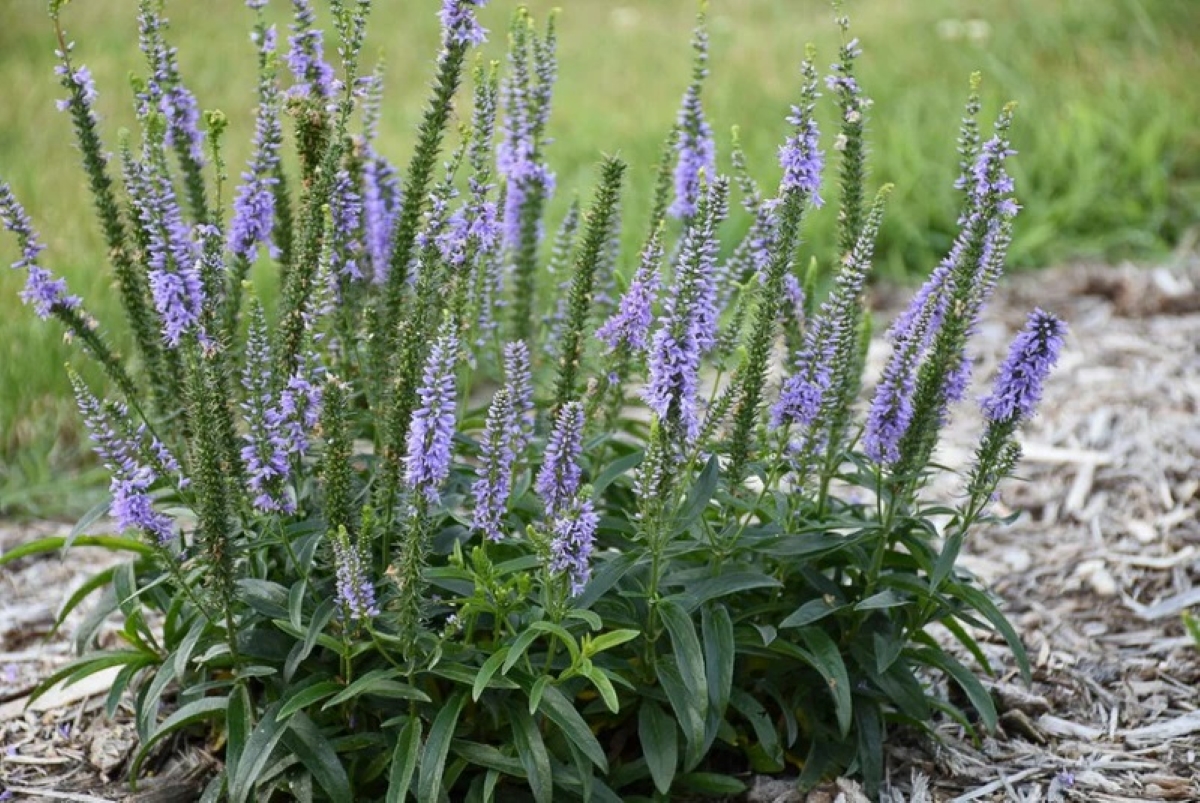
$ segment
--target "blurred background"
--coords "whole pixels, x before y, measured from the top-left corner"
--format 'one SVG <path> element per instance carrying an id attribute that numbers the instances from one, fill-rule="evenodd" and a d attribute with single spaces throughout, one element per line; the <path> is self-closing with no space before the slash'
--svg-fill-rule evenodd
<path id="1" fill-rule="evenodd" d="M 944 254 L 954 233 L 957 160 L 954 145 L 970 72 L 982 71 L 985 121 L 1008 99 L 1020 103 L 1013 138 L 1019 153 L 1013 168 L 1022 205 L 1010 261 L 1017 268 L 1034 268 L 1084 260 L 1152 262 L 1193 241 L 1200 206 L 1200 0 L 847 0 L 846 7 L 864 50 L 858 74 L 875 103 L 869 123 L 872 182 L 897 184 L 886 218 L 877 271 L 889 279 L 920 281 Z M 554 221 L 575 192 L 588 196 L 599 154 L 618 151 L 632 166 L 625 200 L 627 245 L 642 238 L 654 163 L 688 80 L 696 0 L 534 0 L 528 4 L 539 19 L 558 5 L 560 74 L 550 129 L 555 141 L 547 151 L 560 187 L 550 214 Z M 43 0 L 0 0 L 0 179 L 11 183 L 47 246 L 42 263 L 63 276 L 120 345 L 127 342 L 68 119 L 55 110 L 54 38 Z M 25 280 L 18 271 L 0 270 L 0 514 L 29 516 L 77 512 L 96 500 L 98 477 L 79 428 L 63 364 L 83 365 L 55 322 L 40 322 L 16 297 Z M 720 166 L 727 168 L 731 126 L 738 125 L 756 177 L 770 188 L 779 176 L 773 153 L 787 132 L 783 119 L 797 92 L 797 66 L 806 42 L 816 43 L 822 68 L 833 62 L 839 38 L 826 0 L 710 0 L 711 74 L 703 100 L 717 136 Z M 227 143 L 230 172 L 236 177 L 249 154 L 255 99 L 255 55 L 247 33 L 253 17 L 240 0 L 166 0 L 184 77 L 204 108 L 225 110 L 233 122 Z M 437 0 L 377 0 L 369 28 L 367 64 L 385 56 L 387 81 L 380 149 L 403 169 L 427 89 L 438 39 Z M 77 63 L 91 67 L 100 92 L 98 104 L 109 149 L 115 149 L 118 130 L 133 124 L 129 73 L 145 71 L 130 0 L 74 0 L 62 13 Z M 492 33 L 484 54 L 501 59 L 513 1 L 493 0 L 481 16 Z M 805 235 L 812 253 L 828 263 L 835 209 L 832 203 L 810 219 Z M 0 262 L 7 265 L 18 257 L 14 240 L 0 232 Z M 274 0 L 271 15 L 284 29 L 290 3 Z"/>

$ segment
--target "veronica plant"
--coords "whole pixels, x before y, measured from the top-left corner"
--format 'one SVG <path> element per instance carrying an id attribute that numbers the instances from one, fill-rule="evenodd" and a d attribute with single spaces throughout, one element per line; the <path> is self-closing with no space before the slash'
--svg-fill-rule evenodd
<path id="1" fill-rule="evenodd" d="M 889 187 L 867 187 L 867 96 L 854 75 L 859 49 L 838 12 L 844 43 L 825 82 L 811 48 L 799 71 L 794 107 L 780 115 L 776 190 L 764 192 L 739 147 L 731 155 L 735 175 L 721 176 L 700 94 L 709 64 L 703 7 L 694 37 L 695 70 L 658 167 L 650 220 L 621 220 L 628 166 L 612 156 L 563 220 L 546 219 L 554 173 L 546 161 L 556 35 L 517 10 L 506 69 L 479 65 L 470 98 L 458 93 L 470 52 L 488 36 L 475 16 L 484 0 L 444 0 L 432 91 L 407 168 L 399 172 L 383 153 L 381 72 L 358 74 L 368 1 L 332 0 L 328 39 L 309 0 L 294 0 L 286 54 L 260 0 L 247 2 L 258 64 L 253 154 L 235 190 L 226 191 L 222 144 L 235 121 L 200 109 L 178 68 L 160 3 L 144 0 L 138 14 L 149 71 L 133 83 L 139 133 L 121 139 L 116 174 L 99 137 L 94 84 L 63 33 L 59 3 L 52 3 L 65 99 L 137 352 L 126 361 L 49 266 L 32 223 L 8 185 L 0 183 L 0 223 L 17 238 L 26 304 L 76 338 L 109 378 L 108 398 L 72 375 L 81 414 L 112 477 L 109 496 L 66 542 L 131 552 L 132 562 L 97 574 L 66 601 L 62 616 L 102 592 L 76 639 L 82 655 L 36 690 L 118 666 L 107 711 L 132 694 L 140 743 L 130 779 L 159 744 L 202 725 L 223 759 L 205 795 L 240 802 L 279 793 L 333 800 L 665 800 L 689 794 L 737 795 L 748 771 L 797 774 L 801 787 L 849 770 L 879 785 L 885 735 L 898 726 L 929 730 L 944 717 L 980 732 L 995 726 L 996 709 L 976 674 L 992 671 L 975 635 L 989 627 L 1005 639 L 1028 676 L 1022 644 L 989 595 L 955 561 L 1019 457 L 1018 436 L 1062 347 L 1066 327 L 1049 312 L 1034 311 L 981 405 L 986 423 L 957 503 L 937 505 L 923 494 L 940 431 L 967 389 L 969 340 L 1003 267 L 1015 205 L 1007 108 L 985 141 L 975 78 L 960 139 L 962 208 L 955 246 L 887 333 L 893 351 L 864 411 L 857 407 L 872 321 L 864 297 Z M 834 265 L 801 258 L 803 223 L 828 201 L 841 221 Z M 618 231 L 633 226 L 645 237 L 627 281 L 612 278 Z M 283 291 L 271 316 L 248 280 L 252 261 L 277 271 Z M 120 648 L 98 650 L 96 628 L 110 612 L 121 613 Z M 751 218 L 744 239 L 723 250 L 734 198 Z M 823 137 L 817 123 L 824 87 L 838 113 L 838 131 Z M 961 687 L 976 717 L 939 693 L 938 675 Z M 0 562 L 65 545 L 51 538 L 9 551 Z M 285 113 L 292 118 L 299 160 L 283 159 Z M 444 150 L 451 119 L 468 121 L 454 151 Z M 961 644 L 953 651 L 929 632 L 937 623 Z M 828 296 L 816 298 L 817 271 L 832 274 Z M 560 231 L 552 254 L 540 246 L 547 226 Z M 824 187 L 835 160 L 838 189 Z"/>

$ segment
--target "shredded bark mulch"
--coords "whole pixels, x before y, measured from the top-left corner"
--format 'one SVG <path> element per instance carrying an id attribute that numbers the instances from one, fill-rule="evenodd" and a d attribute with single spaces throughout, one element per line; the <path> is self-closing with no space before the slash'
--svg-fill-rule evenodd
<path id="1" fill-rule="evenodd" d="M 968 544 L 961 563 L 992 587 L 1030 652 L 1035 682 L 1026 688 L 1001 641 L 983 638 L 984 650 L 998 674 L 988 682 L 1001 714 L 1000 730 L 977 743 L 956 724 L 939 725 L 936 739 L 898 731 L 888 746 L 889 783 L 881 799 L 895 803 L 990 801 L 1090 801 L 1200 801 L 1200 651 L 1182 631 L 1181 613 L 1200 604 L 1200 257 L 1187 255 L 1157 269 L 1076 266 L 1014 277 L 997 291 L 975 341 L 977 395 L 981 395 L 1030 309 L 1038 306 L 1062 316 L 1072 328 L 1038 416 L 1024 429 L 1021 477 L 1003 484 L 998 509 L 1021 514 L 1013 525 L 979 530 Z M 127 708 L 112 722 L 102 715 L 110 675 L 52 692 L 27 710 L 24 702 L 33 685 L 72 658 L 69 633 L 83 613 L 75 613 L 62 632 L 46 640 L 55 612 L 68 593 L 113 557 L 82 548 L 60 557 L 22 560 L 0 574 L 0 790 L 17 800 L 148 801 L 193 799 L 217 761 L 202 745 L 182 745 L 157 757 L 157 776 L 133 794 L 120 780 L 135 744 Z M 777 803 L 860 803 L 868 799 L 857 784 L 845 778 L 801 797 L 786 782 L 757 777 L 747 800 Z M 977 413 L 965 407 L 956 412 L 940 451 L 943 464 L 967 467 L 982 426 Z M 0 525 L 0 551 L 64 526 Z M 876 302 L 885 321 L 908 296 L 879 289 Z M 930 491 L 949 500 L 960 490 L 962 480 L 945 476 Z M 882 340 L 872 348 L 869 369 L 876 377 L 888 353 Z M 115 646 L 113 625 L 101 637 Z"/>

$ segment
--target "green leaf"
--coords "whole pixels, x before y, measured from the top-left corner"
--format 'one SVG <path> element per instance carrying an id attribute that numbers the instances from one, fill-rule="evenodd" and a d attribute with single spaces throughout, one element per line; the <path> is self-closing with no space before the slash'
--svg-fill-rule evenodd
<path id="1" fill-rule="evenodd" d="M 188 632 L 181 642 L 174 655 L 174 666 L 175 674 L 180 677 L 186 676 L 192 656 L 199 642 L 209 625 L 207 620 L 202 615 L 197 615 L 193 620 Z"/>
<path id="2" fill-rule="evenodd" d="M 526 771 L 520 760 L 505 754 L 493 746 L 465 740 L 456 739 L 451 742 L 451 752 L 472 764 L 516 778 L 527 778 Z"/>
<path id="3" fill-rule="evenodd" d="M 568 620 L 577 619 L 585 622 L 592 631 L 597 631 L 603 629 L 603 621 L 597 614 L 592 611 L 578 608 L 573 608 L 567 612 L 565 618 Z"/>
<path id="4" fill-rule="evenodd" d="M 1026 685 L 1033 681 L 1028 656 L 1018 634 L 988 596 L 984 592 L 963 583 L 956 583 L 946 591 L 961 599 L 985 617 L 1000 633 L 1012 651 Z"/>
<path id="5" fill-rule="evenodd" d="M 145 740 L 141 744 L 130 766 L 129 774 L 131 778 L 138 778 L 141 765 L 152 748 L 162 739 L 178 730 L 211 718 L 223 716 L 228 708 L 229 701 L 227 697 L 205 697 L 185 705 L 174 712 Z"/>
<path id="6" fill-rule="evenodd" d="M 638 450 L 619 458 L 608 464 L 603 471 L 599 473 L 592 485 L 594 498 L 600 499 L 607 488 L 614 480 L 630 471 L 642 462 L 644 455 L 644 450 Z"/>
<path id="7" fill-rule="evenodd" d="M 303 604 L 305 600 L 307 591 L 307 580 L 302 578 L 293 584 L 289 592 L 288 603 L 289 621 L 296 630 L 302 629 L 303 625 Z"/>
<path id="8" fill-rule="evenodd" d="M 640 631 L 632 629 L 619 629 L 602 634 L 591 641 L 585 650 L 585 656 L 591 657 L 601 652 L 615 647 L 637 638 L 641 635 Z"/>
<path id="9" fill-rule="evenodd" d="M 573 665 L 578 662 L 580 655 L 580 649 L 573 635 L 564 628 L 554 623 L 542 620 L 533 622 L 529 626 L 531 630 L 543 632 L 555 636 L 568 650 Z"/>
<path id="10" fill-rule="evenodd" d="M 858 611 L 871 610 L 883 610 L 902 606 L 909 603 L 910 601 L 902 597 L 894 590 L 889 588 L 866 598 L 854 605 L 854 610 Z"/>
<path id="11" fill-rule="evenodd" d="M 234 687 L 230 695 L 226 723 L 227 741 L 225 755 L 226 769 L 230 776 L 235 776 L 250 733 L 253 727 L 251 702 L 245 683 L 239 682 Z"/>
<path id="12" fill-rule="evenodd" d="M 855 716 L 857 735 L 857 759 L 862 771 L 869 799 L 877 799 L 880 784 L 883 777 L 884 755 L 884 728 L 878 704 L 873 701 L 861 700 L 855 707 Z"/>
<path id="13" fill-rule="evenodd" d="M 550 803 L 553 798 L 553 786 L 549 756 L 540 732 L 529 713 L 524 706 L 514 704 L 508 706 L 513 740 L 520 761 L 526 773 L 532 792 L 537 803 Z"/>
<path id="14" fill-rule="evenodd" d="M 817 598 L 804 603 L 778 625 L 780 629 L 803 627 L 819 620 L 846 607 L 840 605 L 836 606 L 831 604 L 823 598 Z"/>
<path id="15" fill-rule="evenodd" d="M 27 705 L 38 699 L 61 681 L 68 686 L 91 675 L 112 667 L 131 665 L 143 667 L 157 663 L 157 657 L 138 650 L 120 650 L 95 652 L 73 661 L 55 672 L 43 681 L 31 692 Z"/>
<path id="16" fill-rule="evenodd" d="M 430 698 L 423 692 L 409 684 L 393 680 L 401 674 L 400 670 L 392 668 L 380 668 L 369 672 L 358 678 L 338 694 L 324 703 L 322 711 L 362 695 L 372 695 L 396 699 L 413 700 L 421 702 L 431 702 Z"/>
<path id="17" fill-rule="evenodd" d="M 129 551 L 146 557 L 153 556 L 153 548 L 135 539 L 119 536 L 79 536 L 73 540 L 73 547 L 97 547 L 115 551 Z M 0 555 L 0 567 L 25 557 L 57 551 L 65 545 L 67 538 L 60 536 L 52 536 L 21 544 Z"/>
<path id="18" fill-rule="evenodd" d="M 334 748 L 308 716 L 302 711 L 297 711 L 290 720 L 283 736 L 284 743 L 296 756 L 334 803 L 353 803 L 354 798 L 351 791 L 349 778 Z"/>
<path id="19" fill-rule="evenodd" d="M 585 720 L 569 699 L 555 686 L 550 685 L 545 687 L 539 708 L 544 715 L 559 728 L 568 741 L 576 746 L 602 773 L 608 773 L 608 764 L 606 754 Z"/>
<path id="20" fill-rule="evenodd" d="M 748 693 L 739 688 L 732 691 L 729 704 L 749 723 L 755 734 L 758 746 L 772 766 L 769 772 L 781 772 L 784 768 L 784 752 L 774 723 L 764 706 Z"/>
<path id="21" fill-rule="evenodd" d="M 687 498 L 675 523 L 675 532 L 684 532 L 701 516 L 715 493 L 719 484 L 720 466 L 718 458 L 714 453 L 709 459 L 696 481 L 689 490 Z"/>
<path id="22" fill-rule="evenodd" d="M 703 636 L 705 661 L 710 705 L 716 710 L 718 717 L 722 717 L 728 704 L 733 683 L 736 654 L 736 648 L 732 621 L 729 613 L 724 605 L 706 606 L 701 609 L 701 631 Z"/>
<path id="23" fill-rule="evenodd" d="M 484 662 L 475 678 L 472 689 L 472 700 L 477 702 L 491 679 L 500 668 L 506 657 L 509 650 L 506 646 L 494 653 Z"/>
<path id="24" fill-rule="evenodd" d="M 295 646 L 286 661 L 283 676 L 285 681 L 290 681 L 299 665 L 309 656 L 317 643 L 325 635 L 324 631 L 335 612 L 336 605 L 333 599 L 327 599 L 319 605 L 310 622 L 307 629 L 302 631 L 297 627 L 293 633 L 303 633 L 303 641 Z"/>
<path id="25" fill-rule="evenodd" d="M 842 657 L 836 645 L 824 631 L 818 628 L 806 628 L 801 630 L 799 635 L 811 652 L 814 659 L 813 666 L 823 677 L 834 699 L 839 731 L 843 737 L 849 733 L 852 717 L 851 689 L 848 673 Z"/>
<path id="26" fill-rule="evenodd" d="M 111 494 L 106 494 L 103 498 L 87 511 L 72 528 L 63 545 L 64 550 L 70 549 L 84 532 L 109 513 L 113 499 Z"/>
<path id="27" fill-rule="evenodd" d="M 511 647 L 508 651 L 502 666 L 502 674 L 507 674 L 512 668 L 517 663 L 540 634 L 538 630 L 527 629 L 518 636 Z"/>
<path id="28" fill-rule="evenodd" d="M 723 798 L 733 798 L 743 795 L 748 789 L 745 783 L 734 777 L 710 772 L 692 772 L 680 776 L 679 781 L 681 785 L 691 791 L 702 795 Z"/>
<path id="29" fill-rule="evenodd" d="M 614 714 L 618 713 L 620 705 L 616 692 L 608 675 L 603 669 L 588 661 L 581 671 L 594 685 L 608 709 Z"/>
<path id="30" fill-rule="evenodd" d="M 678 602 L 689 614 L 707 602 L 721 597 L 757 589 L 782 587 L 782 583 L 773 577 L 757 572 L 742 571 L 729 573 L 689 584 L 686 592 L 669 596 L 667 599 Z"/>
<path id="31" fill-rule="evenodd" d="M 440 790 L 450 745 L 462 709 L 467 698 L 466 691 L 459 691 L 452 695 L 442 706 L 432 726 L 421 756 L 417 798 L 419 803 L 438 803 Z"/>
<path id="32" fill-rule="evenodd" d="M 687 745 L 687 751 L 685 757 L 685 768 L 690 769 L 700 762 L 702 755 L 705 733 L 705 716 L 699 710 L 700 699 L 707 700 L 707 690 L 703 688 L 698 692 L 690 691 L 682 680 L 674 658 L 669 657 L 656 662 L 656 675 L 682 729 Z"/>
<path id="33" fill-rule="evenodd" d="M 537 711 L 540 705 L 542 697 L 548 684 L 551 680 L 550 676 L 542 675 L 536 679 L 528 695 L 528 709 L 531 714 Z"/>
<path id="34" fill-rule="evenodd" d="M 415 771 L 421 747 L 422 725 L 420 718 L 413 715 L 400 731 L 393 753 L 389 774 L 389 782 L 385 803 L 402 803 L 407 797 Z"/>
<path id="35" fill-rule="evenodd" d="M 663 795 L 669 794 L 678 764 L 678 737 L 675 721 L 657 703 L 647 700 L 639 707 L 638 724 L 638 735 L 642 751 L 656 789 Z"/>
<path id="36" fill-rule="evenodd" d="M 146 739 L 152 731 L 159 711 L 161 698 L 168 685 L 175 680 L 175 664 L 169 655 L 166 660 L 159 666 L 150 683 L 139 698 L 139 709 L 137 713 L 137 729 L 140 739 Z"/>
<path id="37" fill-rule="evenodd" d="M 1182 618 L 1185 628 L 1199 648 L 1200 646 L 1200 620 L 1190 614 L 1186 611 L 1182 614 Z"/>
<path id="38" fill-rule="evenodd" d="M 280 584 L 266 580 L 251 578 L 242 578 L 237 581 L 238 597 L 257 612 L 270 619 L 281 619 L 290 620 L 290 615 L 288 610 L 289 598 L 289 591 Z"/>
<path id="39" fill-rule="evenodd" d="M 116 567 L 110 567 L 90 577 L 68 597 L 59 610 L 49 636 L 55 635 L 69 614 L 85 599 L 97 589 L 111 584 Z"/>
<path id="40" fill-rule="evenodd" d="M 229 783 L 229 803 L 245 803 L 254 789 L 284 732 L 295 718 L 284 721 L 278 720 L 278 711 L 282 704 L 276 702 L 266 708 L 260 720 L 247 740 L 237 774 L 231 776 Z"/>
<path id="41" fill-rule="evenodd" d="M 980 715 L 986 730 L 990 732 L 994 730 L 998 721 L 998 716 L 993 699 L 977 678 L 968 669 L 952 656 L 938 648 L 926 647 L 918 647 L 911 650 L 914 657 L 926 664 L 941 670 L 955 681 L 966 694 L 972 705 Z"/>
<path id="42" fill-rule="evenodd" d="M 331 680 L 325 680 L 297 690 L 291 688 L 281 701 L 282 703 L 278 716 L 281 721 L 289 718 L 296 712 L 338 693 L 344 688 L 341 683 Z"/>
<path id="43" fill-rule="evenodd" d="M 655 608 L 669 635 L 681 678 L 691 697 L 696 701 L 697 711 L 701 720 L 706 717 L 708 705 L 708 685 L 702 649 L 691 617 L 676 603 L 667 599 L 659 600 Z"/>

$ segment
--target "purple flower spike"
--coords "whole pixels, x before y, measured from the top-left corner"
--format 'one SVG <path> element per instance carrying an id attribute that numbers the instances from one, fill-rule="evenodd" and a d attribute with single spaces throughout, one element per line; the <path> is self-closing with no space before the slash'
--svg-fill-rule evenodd
<path id="1" fill-rule="evenodd" d="M 1041 397 L 1045 380 L 1058 360 L 1067 326 L 1056 317 L 1036 308 L 1030 315 L 1024 329 L 1013 341 L 1007 358 L 999 370 L 992 393 L 980 403 L 986 418 L 993 422 L 1020 422 L 1032 416 Z"/>
<path id="2" fill-rule="evenodd" d="M 456 383 L 455 370 L 458 352 L 458 341 L 453 327 L 448 320 L 442 327 L 438 337 L 431 349 L 424 370 L 423 385 L 418 392 L 422 405 L 414 414 L 408 435 L 406 466 L 406 481 L 413 490 L 422 494 L 431 505 L 440 502 L 440 486 L 450 474 L 452 443 L 455 427 Z"/>
<path id="3" fill-rule="evenodd" d="M 473 526 L 492 541 L 499 541 L 503 537 L 502 524 L 511 491 L 512 472 L 516 457 L 513 446 L 522 437 L 512 399 L 507 390 L 501 389 L 495 395 L 489 408 L 482 443 L 482 459 L 477 471 L 478 480 L 474 484 L 472 490 L 475 501 Z"/>
<path id="4" fill-rule="evenodd" d="M 375 592 L 361 548 L 353 543 L 343 526 L 332 538 L 332 546 L 335 568 L 337 601 L 350 621 L 369 620 L 379 615 L 380 610 L 376 603 Z"/>
<path id="5" fill-rule="evenodd" d="M 583 404 L 573 401 L 564 405 L 560 410 L 546 447 L 544 462 L 535 482 L 535 489 L 544 502 L 548 516 L 552 518 L 562 512 L 578 492 L 582 473 L 578 461 L 582 448 L 582 439 L 585 420 Z"/>
<path id="6" fill-rule="evenodd" d="M 712 130 L 705 116 L 700 95 L 704 80 L 707 76 L 708 34 L 702 15 L 694 31 L 692 44 L 696 54 L 692 81 L 685 92 L 677 118 L 678 140 L 676 144 L 677 160 L 674 176 L 675 198 L 668 211 L 673 217 L 685 219 L 695 215 L 702 187 L 701 175 L 707 175 L 710 181 L 716 173 L 715 146 Z"/>
<path id="7" fill-rule="evenodd" d="M 568 573 L 571 596 L 577 596 L 583 592 L 590 577 L 590 559 L 594 546 L 595 534 L 600 520 L 591 500 L 575 500 L 568 509 L 553 519 L 549 567 L 552 573 Z"/>
<path id="8" fill-rule="evenodd" d="M 712 184 L 687 229 L 673 288 L 665 298 L 660 324 L 650 344 L 648 381 L 642 396 L 661 421 L 674 420 L 682 426 L 685 439 L 690 443 L 699 435 L 698 397 L 700 357 L 715 345 L 717 332 L 717 288 L 714 273 L 718 248 L 717 229 L 725 217 L 728 182 L 722 178 Z"/>
<path id="9" fill-rule="evenodd" d="M 37 264 L 37 258 L 45 246 L 39 240 L 24 209 L 16 198 L 8 184 L 0 182 L 0 224 L 16 236 L 22 256 L 10 266 L 15 269 L 27 269 L 26 287 L 19 295 L 24 303 L 32 305 L 39 318 L 47 319 L 55 306 L 75 308 L 81 304 L 79 297 L 67 295 L 65 278 L 54 279 L 51 272 Z"/>
<path id="10" fill-rule="evenodd" d="M 165 144 L 169 146 L 182 142 L 187 144 L 189 158 L 198 166 L 204 163 L 203 143 L 204 135 L 200 128 L 200 110 L 194 95 L 182 84 L 179 74 L 175 48 L 168 46 L 163 37 L 166 21 L 149 2 L 143 2 L 139 16 L 139 45 L 149 61 L 151 73 L 144 92 L 139 94 L 140 114 L 156 108 L 166 119 Z"/>
<path id="11" fill-rule="evenodd" d="M 621 299 L 617 310 L 597 331 L 597 337 L 614 350 L 623 345 L 636 352 L 646 351 L 648 344 L 648 335 L 653 319 L 653 305 L 660 289 L 661 279 L 659 271 L 663 256 L 661 229 L 655 233 L 643 252 L 640 266 L 634 275 L 626 292 Z"/>
<path id="12" fill-rule="evenodd" d="M 290 96 L 298 98 L 314 97 L 320 101 L 330 101 L 340 87 L 333 69 L 324 57 L 323 44 L 323 31 L 315 26 L 315 15 L 310 0 L 293 0 L 294 20 L 290 28 L 288 64 L 296 83 L 289 92 Z"/>
<path id="13" fill-rule="evenodd" d="M 278 90 L 273 70 L 262 76 L 254 139 L 254 155 L 242 175 L 243 183 L 234 202 L 234 215 L 230 226 L 229 249 L 235 255 L 252 262 L 257 254 L 257 247 L 269 240 L 274 223 L 275 199 L 273 188 L 278 182 L 274 172 L 278 166 L 283 133 L 279 115 L 280 109 Z M 260 60 L 269 61 L 276 51 L 276 32 L 274 26 L 266 29 L 259 46 Z"/>
<path id="14" fill-rule="evenodd" d="M 819 131 L 810 111 L 795 106 L 787 121 L 797 127 L 796 133 L 779 149 L 779 161 L 784 173 L 781 184 L 782 189 L 803 192 L 810 198 L 813 205 L 819 208 L 824 203 L 818 193 L 824 164 L 824 153 L 819 148 Z"/>
<path id="15" fill-rule="evenodd" d="M 487 31 L 478 22 L 475 16 L 476 9 L 484 7 L 488 0 L 444 0 L 439 15 L 443 31 L 443 43 L 446 48 L 456 45 L 467 47 L 480 45 L 487 41 Z"/>
<path id="16" fill-rule="evenodd" d="M 94 450 L 111 473 L 110 492 L 113 498 L 110 511 L 121 529 L 139 529 L 153 536 L 161 546 L 175 537 L 174 521 L 168 516 L 154 509 L 150 489 L 160 477 L 152 464 L 157 463 L 165 470 L 178 469 L 178 463 L 165 447 L 155 441 L 147 447 L 145 425 L 135 430 L 127 425 L 131 415 L 125 405 L 114 402 L 103 404 L 84 386 L 81 380 L 73 376 L 72 380 L 79 409 L 94 443 Z M 180 487 L 186 486 L 186 480 L 181 479 Z"/>
<path id="17" fill-rule="evenodd" d="M 530 356 L 528 348 L 523 341 L 514 341 L 505 346 L 504 353 L 505 389 L 511 398 L 517 421 L 517 433 L 513 443 L 513 451 L 518 457 L 524 451 L 532 436 L 535 422 L 535 413 Z"/>

